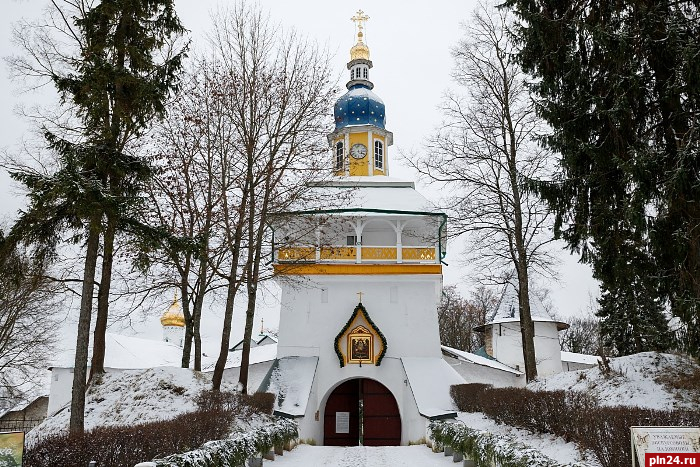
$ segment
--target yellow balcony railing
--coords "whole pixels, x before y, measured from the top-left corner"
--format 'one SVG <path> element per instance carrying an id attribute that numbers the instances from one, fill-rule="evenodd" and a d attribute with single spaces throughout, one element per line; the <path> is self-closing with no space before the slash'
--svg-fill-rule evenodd
<path id="1" fill-rule="evenodd" d="M 314 247 L 286 247 L 284 248 L 280 248 L 277 255 L 278 261 L 286 262 L 301 261 L 315 261 L 316 257 Z"/>
<path id="2" fill-rule="evenodd" d="M 391 261 L 393 262 L 397 260 L 397 247 L 383 247 L 363 246 L 361 255 L 363 261 Z"/>
<path id="3" fill-rule="evenodd" d="M 320 249 L 320 260 L 355 261 L 357 256 L 357 251 L 355 247 L 339 246 L 325 246 Z"/>
<path id="4" fill-rule="evenodd" d="M 436 263 L 436 247 L 423 247 L 407 246 L 400 248 L 393 246 L 323 246 L 317 249 L 313 246 L 300 246 L 296 247 L 282 247 L 277 250 L 277 262 L 357 262 L 381 263 Z M 358 262 L 358 251 L 361 250 L 361 257 Z"/>
<path id="5" fill-rule="evenodd" d="M 436 252 L 435 248 L 431 247 L 403 247 L 402 252 L 402 258 L 404 261 L 411 262 L 415 261 L 422 262 L 435 262 L 436 258 Z"/>

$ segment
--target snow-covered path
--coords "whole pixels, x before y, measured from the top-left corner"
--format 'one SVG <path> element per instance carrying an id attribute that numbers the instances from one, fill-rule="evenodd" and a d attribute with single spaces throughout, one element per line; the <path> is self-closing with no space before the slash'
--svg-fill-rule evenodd
<path id="1" fill-rule="evenodd" d="M 424 445 L 391 447 L 340 447 L 300 445 L 290 452 L 285 452 L 282 457 L 277 457 L 274 463 L 276 467 L 424 467 L 440 467 L 455 466 L 451 457 L 446 457 L 442 454 L 433 453 L 431 449 Z"/>

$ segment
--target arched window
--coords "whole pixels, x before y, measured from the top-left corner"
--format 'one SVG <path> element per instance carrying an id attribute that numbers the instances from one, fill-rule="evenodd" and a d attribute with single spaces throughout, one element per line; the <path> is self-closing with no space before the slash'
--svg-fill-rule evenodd
<path id="1" fill-rule="evenodd" d="M 335 169 L 337 170 L 341 170 L 343 169 L 344 161 L 344 151 L 343 142 L 337 142 L 336 147 Z"/>
<path id="2" fill-rule="evenodd" d="M 365 67 L 363 69 L 363 78 L 366 79 L 368 78 L 368 69 L 369 68 Z"/>
<path id="3" fill-rule="evenodd" d="M 383 144 L 380 140 L 375 140 L 374 147 L 374 154 L 375 168 L 383 170 Z"/>
<path id="4" fill-rule="evenodd" d="M 355 68 L 351 69 L 351 80 L 354 80 L 355 78 L 355 69 L 353 69 Z"/>

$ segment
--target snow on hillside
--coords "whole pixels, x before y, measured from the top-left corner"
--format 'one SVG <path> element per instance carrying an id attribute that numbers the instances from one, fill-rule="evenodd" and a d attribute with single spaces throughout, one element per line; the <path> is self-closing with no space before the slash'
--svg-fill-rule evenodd
<path id="1" fill-rule="evenodd" d="M 700 366 L 688 357 L 652 352 L 645 352 L 637 354 L 611 359 L 610 364 L 611 372 L 605 376 L 598 367 L 582 370 L 561 373 L 530 383 L 527 387 L 533 390 L 569 390 L 586 392 L 597 399 L 601 405 L 612 406 L 621 405 L 657 409 L 696 408 L 700 397 L 697 390 L 672 387 L 674 383 L 700 375 Z"/>
<path id="2" fill-rule="evenodd" d="M 100 384 L 93 384 L 89 389 L 86 397 L 85 424 L 86 430 L 101 426 L 112 426 L 129 425 L 173 418 L 180 414 L 196 410 L 194 400 L 201 391 L 210 389 L 211 383 L 210 378 L 188 369 L 169 367 L 159 367 L 143 370 L 132 370 L 104 374 Z M 69 408 L 65 408 L 32 430 L 27 437 L 28 443 L 32 443 L 44 437 L 62 432 L 67 432 L 70 418 Z M 225 390 L 232 388 L 221 388 Z"/>

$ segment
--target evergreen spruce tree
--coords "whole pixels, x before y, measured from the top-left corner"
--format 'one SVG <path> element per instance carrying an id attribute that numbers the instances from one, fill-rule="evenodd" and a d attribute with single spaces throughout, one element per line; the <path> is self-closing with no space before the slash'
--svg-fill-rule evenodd
<path id="1" fill-rule="evenodd" d="M 595 276 L 602 281 L 601 315 L 609 332 L 616 325 L 628 324 L 624 333 L 609 335 L 621 352 L 665 348 L 668 341 L 668 326 L 661 310 L 667 305 L 689 327 L 690 347 L 697 354 L 700 341 L 698 314 L 700 303 L 700 136 L 697 130 L 700 117 L 700 17 L 698 1 L 643 0 L 568 2 L 554 0 L 506 0 L 521 21 L 515 32 L 521 44 L 519 58 L 525 69 L 537 78 L 533 87 L 538 96 L 539 112 L 554 130 L 545 143 L 561 154 L 562 179 L 558 183 L 534 187 L 551 203 L 557 213 L 557 231 L 573 249 L 582 252 L 582 260 L 592 264 Z"/>
<path id="2" fill-rule="evenodd" d="M 93 306 L 93 296 L 100 241 L 102 237 L 102 262 L 92 371 L 103 371 L 104 345 L 115 235 L 121 230 L 140 229 L 139 221 L 131 216 L 143 184 L 151 174 L 148 165 L 130 151 L 130 146 L 153 118 L 163 114 L 166 98 L 176 85 L 185 48 L 174 50 L 171 46 L 184 31 L 176 15 L 172 0 L 102 0 L 91 8 L 69 11 L 72 3 L 52 3 L 78 45 L 79 55 L 64 60 L 70 71 L 58 73 L 51 63 L 39 64 L 52 80 L 61 96 L 63 104 L 73 109 L 82 122 L 80 142 L 70 141 L 47 130 L 45 134 L 49 145 L 58 156 L 58 169 L 52 174 L 16 171 L 13 176 L 29 188 L 30 206 L 20 217 L 11 233 L 14 238 L 41 244 L 39 251 L 51 255 L 65 228 L 77 231 L 85 244 L 84 276 L 77 337 L 70 425 L 71 433 L 83 433 L 89 335 Z M 43 56 L 33 55 L 29 44 L 27 52 L 41 62 Z"/>

